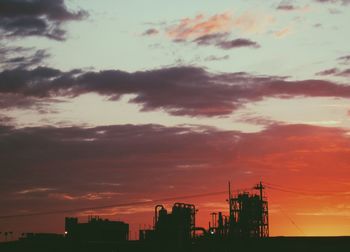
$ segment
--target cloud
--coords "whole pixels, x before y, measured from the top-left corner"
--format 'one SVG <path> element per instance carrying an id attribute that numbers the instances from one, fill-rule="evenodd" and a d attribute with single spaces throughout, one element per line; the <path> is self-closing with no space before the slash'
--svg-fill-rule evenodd
<path id="1" fill-rule="evenodd" d="M 31 70 L 21 69 L 6 70 L 0 73 L 0 94 L 5 97 L 15 95 L 29 97 L 31 101 L 51 99 L 64 96 L 73 97 L 88 93 L 96 93 L 108 97 L 112 100 L 118 100 L 122 95 L 131 94 L 136 95 L 128 102 L 140 104 L 142 111 L 156 110 L 161 109 L 173 115 L 204 116 L 217 116 L 230 114 L 247 103 L 259 101 L 269 97 L 290 98 L 298 96 L 315 97 L 340 97 L 345 98 L 350 97 L 350 87 L 329 81 L 313 79 L 308 80 L 290 81 L 282 77 L 253 75 L 246 73 L 211 73 L 199 67 L 188 67 L 182 66 L 135 72 L 131 73 L 117 70 L 109 70 L 97 72 L 84 72 L 77 70 L 66 72 L 51 68 L 39 67 Z M 11 98 L 6 100 L 13 104 Z"/>
<path id="2" fill-rule="evenodd" d="M 239 39 L 230 40 L 228 39 L 229 35 L 228 33 L 216 33 L 212 34 L 204 35 L 193 40 L 196 44 L 202 46 L 213 45 L 219 48 L 227 50 L 230 49 L 242 47 L 249 47 L 258 48 L 261 46 L 256 42 L 252 41 L 248 39 L 239 38 Z"/>
<path id="3" fill-rule="evenodd" d="M 274 31 L 274 35 L 278 38 L 282 38 L 286 36 L 292 32 L 292 28 L 293 27 L 290 26 L 286 27 L 282 29 L 275 32 Z"/>
<path id="4" fill-rule="evenodd" d="M 15 121 L 13 117 L 9 117 L 4 115 L 0 113 L 0 125 L 3 126 L 7 126 L 14 125 L 14 121 Z M 2 108 L 1 104 L 2 105 L 0 101 L 0 108 L 1 106 Z M 0 100 L 1 102 L 1 98 Z M 4 107 L 6 107 L 5 105 Z"/>
<path id="5" fill-rule="evenodd" d="M 316 2 L 321 3 L 330 3 L 328 4 L 332 3 L 333 5 L 333 3 L 338 4 L 346 5 L 350 3 L 350 0 L 315 0 Z"/>
<path id="6" fill-rule="evenodd" d="M 48 198 L 53 199 L 67 201 L 93 201 L 106 199 L 110 199 L 115 197 L 121 195 L 120 193 L 116 192 L 111 192 L 105 191 L 107 192 L 92 192 L 84 193 L 80 195 L 74 195 L 67 193 L 49 193 L 47 196 Z"/>
<path id="7" fill-rule="evenodd" d="M 270 125 L 268 126 L 275 125 L 281 125 L 281 127 L 284 123 L 280 121 L 273 120 L 267 117 L 259 116 L 257 116 L 253 114 L 245 113 L 246 114 L 241 114 L 238 119 L 238 121 L 244 122 L 257 125 L 265 125 L 263 126 Z"/>
<path id="8" fill-rule="evenodd" d="M 292 12 L 293 11 L 298 11 L 305 12 L 310 10 L 309 4 L 302 7 L 294 5 L 292 1 L 283 1 L 279 3 L 279 4 L 276 8 L 277 10 L 284 11 Z"/>
<path id="9" fill-rule="evenodd" d="M 316 73 L 316 75 L 325 76 L 335 76 L 346 77 L 350 77 L 350 69 L 347 69 L 341 70 L 337 68 L 330 68 L 332 69 L 327 69 L 320 72 Z"/>
<path id="10" fill-rule="evenodd" d="M 350 77 L 350 68 L 343 70 L 336 75 L 340 76 L 345 77 Z"/>
<path id="11" fill-rule="evenodd" d="M 198 37 L 192 41 L 198 45 L 215 45 L 223 41 L 225 41 L 228 39 L 229 35 L 229 33 L 214 33 L 212 34 L 208 34 Z"/>
<path id="12" fill-rule="evenodd" d="M 100 204 L 110 204 L 114 202 L 131 202 L 146 198 L 153 199 L 182 195 L 193 194 L 221 190 L 229 177 L 237 187 L 242 184 L 246 185 L 262 177 L 269 181 L 279 181 L 288 176 L 287 184 L 307 185 L 309 189 L 321 184 L 322 179 L 331 183 L 336 179 L 347 177 L 350 148 L 350 139 L 345 130 L 341 129 L 300 125 L 285 125 L 273 124 L 261 132 L 247 133 L 236 131 L 219 131 L 212 128 L 183 126 L 175 127 L 166 127 L 159 125 L 124 125 L 102 126 L 91 128 L 71 127 L 65 128 L 43 127 L 17 129 L 12 127 L 0 127 L 0 157 L 2 161 L 2 174 L 0 184 L 2 203 L 0 209 L 3 214 L 10 213 L 14 214 L 20 209 L 30 209 L 34 211 L 91 206 L 90 202 L 98 200 Z M 115 183 L 120 184 L 117 191 L 109 186 L 97 183 Z M 175 185 L 176 191 L 172 190 L 168 185 Z"/>
<path id="13" fill-rule="evenodd" d="M 342 13 L 343 12 L 338 9 L 334 8 L 329 8 L 328 11 L 330 14 L 337 15 Z"/>
<path id="14" fill-rule="evenodd" d="M 158 175 L 164 179 L 170 174 L 177 174 L 179 170 L 178 165 L 189 165 L 185 172 L 192 174 L 191 167 L 203 162 L 207 164 L 216 161 L 209 154 L 213 154 L 220 158 L 220 152 L 222 148 L 229 148 L 229 142 L 220 144 L 227 137 L 209 128 L 174 127 L 168 128 L 158 125 L 118 125 L 92 128 L 71 127 L 67 128 L 54 128 L 46 127 L 17 129 L 4 126 L 0 127 L 0 156 L 3 160 L 1 182 L 0 187 L 2 192 L 24 192 L 20 194 L 46 193 L 48 200 L 87 200 L 108 199 L 138 190 L 148 183 L 161 187 L 167 185 L 159 180 Z M 109 184 L 120 184 L 117 192 L 107 193 L 106 187 L 111 190 Z M 182 177 L 175 177 L 169 178 L 175 182 Z M 54 193 L 47 188 L 55 188 Z M 143 179 L 150 176 L 148 182 Z M 201 156 L 206 153 L 207 157 Z"/>
<path id="15" fill-rule="evenodd" d="M 340 71 L 336 68 L 329 68 L 331 69 L 327 69 L 316 73 L 316 75 L 325 76 L 329 75 L 333 75 L 339 72 Z"/>
<path id="16" fill-rule="evenodd" d="M 283 2 L 279 4 L 276 9 L 279 10 L 288 11 L 292 11 L 297 9 L 298 8 L 293 5 L 288 3 L 283 3 Z"/>
<path id="17" fill-rule="evenodd" d="M 167 27 L 166 33 L 173 42 L 190 42 L 195 43 L 200 46 L 214 45 L 215 46 L 222 49 L 230 49 L 245 46 L 256 48 L 259 47 L 258 43 L 245 38 L 230 39 L 230 36 L 235 30 L 245 34 L 252 33 L 260 33 L 265 31 L 267 26 L 274 22 L 274 18 L 270 16 L 257 13 L 246 12 L 240 15 L 235 15 L 235 16 L 228 12 L 224 12 L 208 17 L 202 14 L 198 15 L 193 18 L 184 18 L 177 24 Z"/>
<path id="18" fill-rule="evenodd" d="M 6 94 L 0 93 L 0 107 L 3 109 L 19 109 L 23 110 L 30 109 L 36 110 L 37 112 L 42 114 L 49 113 L 55 113 L 55 110 L 54 110 L 49 106 L 55 103 L 60 103 L 64 101 L 61 99 L 53 98 L 45 97 L 47 98 L 42 98 L 30 96 L 28 96 L 21 94 Z M 6 122 L 16 123 L 14 118 L 11 120 L 6 120 Z M 1 123 L 4 123 L 5 119 L 4 121 L 0 120 Z"/>
<path id="19" fill-rule="evenodd" d="M 152 28 L 148 29 L 141 35 L 146 36 L 152 36 L 157 34 L 160 32 L 156 29 Z"/>
<path id="20" fill-rule="evenodd" d="M 37 187 L 39 188 L 34 188 L 26 189 L 16 192 L 18 194 L 28 194 L 39 193 L 51 191 L 56 190 L 53 188 L 47 188 Z"/>
<path id="21" fill-rule="evenodd" d="M 344 55 L 346 56 L 342 56 L 336 59 L 342 64 L 350 64 L 350 55 Z"/>
<path id="22" fill-rule="evenodd" d="M 248 39 L 236 39 L 228 41 L 223 41 L 217 44 L 218 46 L 219 47 L 226 50 L 234 48 L 245 47 L 259 48 L 261 46 L 256 42 L 252 41 Z"/>
<path id="23" fill-rule="evenodd" d="M 34 68 L 38 66 L 43 64 L 43 62 L 51 55 L 45 50 L 35 50 L 32 48 L 28 48 L 17 46 L 18 47 L 10 46 L 0 46 L 0 67 L 3 69 L 27 68 Z"/>
<path id="24" fill-rule="evenodd" d="M 175 40 L 187 40 L 193 38 L 195 38 L 209 34 L 216 33 L 226 32 L 230 31 L 232 20 L 232 15 L 228 13 L 220 13 L 222 14 L 217 14 L 207 18 L 203 15 L 198 15 L 194 18 L 186 18 L 181 20 L 179 24 L 175 25 L 176 26 L 169 27 L 167 32 L 168 36 Z"/>
<path id="25" fill-rule="evenodd" d="M 64 0 L 49 1 L 47 0 L 4 0 L 0 2 L 0 30 L 2 31 L 3 37 L 15 37 L 38 36 L 45 37 L 56 40 L 64 40 L 66 32 L 62 27 L 62 23 L 73 20 L 79 20 L 85 17 L 88 14 L 82 10 L 75 12 L 68 10 L 65 4 Z"/>
<path id="26" fill-rule="evenodd" d="M 219 56 L 211 55 L 207 57 L 203 60 L 206 61 L 216 61 L 227 60 L 231 57 L 229 55 Z"/>

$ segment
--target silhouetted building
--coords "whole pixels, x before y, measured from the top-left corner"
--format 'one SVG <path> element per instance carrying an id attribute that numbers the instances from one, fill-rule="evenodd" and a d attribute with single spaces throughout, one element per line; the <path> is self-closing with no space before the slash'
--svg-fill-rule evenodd
<path id="1" fill-rule="evenodd" d="M 22 235 L 19 239 L 19 240 L 26 241 L 33 241 L 48 242 L 52 242 L 61 241 L 65 238 L 64 237 L 62 234 L 50 233 L 22 233 Z"/>
<path id="2" fill-rule="evenodd" d="M 231 190 L 229 185 L 228 215 L 225 215 L 221 212 L 215 212 L 211 213 L 212 219 L 207 230 L 204 228 L 195 226 L 195 219 L 196 209 L 194 205 L 181 203 L 174 203 L 171 214 L 165 209 L 163 205 L 159 205 L 155 206 L 154 226 L 154 230 L 140 230 L 139 235 L 139 239 L 143 241 L 156 241 L 160 243 L 175 244 L 182 246 L 197 239 L 224 240 L 247 238 L 263 238 L 269 236 L 268 203 L 266 198 L 263 193 L 264 187 L 261 182 L 252 189 L 258 190 L 259 193 L 242 192 L 234 196 L 231 195 Z"/>
<path id="3" fill-rule="evenodd" d="M 253 188 L 259 190 L 259 194 L 250 194 L 247 192 L 240 193 L 235 197 L 231 197 L 231 192 L 229 198 L 229 208 L 230 212 L 229 227 L 229 236 L 236 238 L 256 238 L 269 237 L 268 207 L 267 199 L 263 195 L 263 190 L 264 188 L 261 182 Z"/>
<path id="4" fill-rule="evenodd" d="M 155 239 L 155 231 L 152 229 L 143 229 L 139 230 L 139 240 L 142 241 L 154 241 Z"/>
<path id="5" fill-rule="evenodd" d="M 154 227 L 155 233 L 154 237 L 158 240 L 163 243 L 173 243 L 181 245 L 187 243 L 193 239 L 195 234 L 195 216 L 196 210 L 194 205 L 181 203 L 174 203 L 171 214 L 167 212 L 163 205 L 157 205 L 155 208 Z M 150 232 L 149 235 L 153 235 Z"/>
<path id="6" fill-rule="evenodd" d="M 129 224 L 119 221 L 111 221 L 107 219 L 102 219 L 98 217 L 89 217 L 88 222 L 86 223 L 79 223 L 78 218 L 66 217 L 65 220 L 65 234 L 68 239 L 82 241 L 117 242 L 124 241 L 128 240 L 129 230 Z"/>

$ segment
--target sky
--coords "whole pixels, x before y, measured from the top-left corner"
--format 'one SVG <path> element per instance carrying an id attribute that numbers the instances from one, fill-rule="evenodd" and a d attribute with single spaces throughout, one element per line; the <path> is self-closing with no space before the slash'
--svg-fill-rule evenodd
<path id="1" fill-rule="evenodd" d="M 350 61 L 349 0 L 245 0 L 238 1 L 214 0 L 132 0 L 128 1 L 114 0 L 0 0 L 0 232 L 13 231 L 16 235 L 26 232 L 64 232 L 65 213 L 27 217 L 5 218 L 7 216 L 135 202 L 145 202 L 156 199 L 224 191 L 229 180 L 234 191 L 252 187 L 261 180 L 265 185 L 269 204 L 270 236 L 321 236 L 350 235 Z M 132 239 L 139 227 L 152 226 L 153 204 L 139 205 L 68 213 L 86 220 L 89 214 L 130 223 Z M 199 207 L 197 225 L 206 227 L 212 211 L 228 211 L 225 194 L 185 200 Z"/>

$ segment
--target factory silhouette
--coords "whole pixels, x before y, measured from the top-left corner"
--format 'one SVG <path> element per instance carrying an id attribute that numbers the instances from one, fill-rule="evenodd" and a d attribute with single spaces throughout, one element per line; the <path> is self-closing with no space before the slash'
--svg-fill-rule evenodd
<path id="1" fill-rule="evenodd" d="M 121 221 L 114 221 L 93 216 L 89 217 L 87 222 L 80 223 L 77 217 L 65 217 L 65 234 L 30 233 L 26 233 L 17 241 L 0 243 L 0 251 L 103 251 L 193 251 L 259 251 L 332 251 L 336 249 L 340 251 L 348 251 L 350 247 L 350 239 L 346 237 L 321 238 L 311 237 L 269 237 L 269 225 L 268 202 L 264 192 L 265 186 L 260 182 L 254 188 L 254 192 L 243 191 L 233 195 L 229 183 L 228 196 L 228 216 L 220 212 L 212 212 L 208 227 L 196 227 L 196 206 L 192 204 L 175 202 L 170 211 L 160 204 L 154 206 L 153 228 L 139 229 L 139 240 L 129 240 L 129 224 Z"/>

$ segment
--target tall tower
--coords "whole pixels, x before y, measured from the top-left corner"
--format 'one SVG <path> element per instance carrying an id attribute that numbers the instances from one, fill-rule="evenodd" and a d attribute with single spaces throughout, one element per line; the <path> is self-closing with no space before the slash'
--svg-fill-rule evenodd
<path id="1" fill-rule="evenodd" d="M 266 198 L 263 193 L 264 187 L 261 182 L 255 186 L 254 189 L 259 190 L 259 194 L 253 194 L 246 192 L 238 193 L 235 197 L 230 196 L 229 201 L 230 212 L 229 225 L 229 233 L 230 237 L 235 238 L 261 238 L 269 236 L 268 211 L 268 204 Z M 231 194 L 229 191 L 229 195 Z"/>

